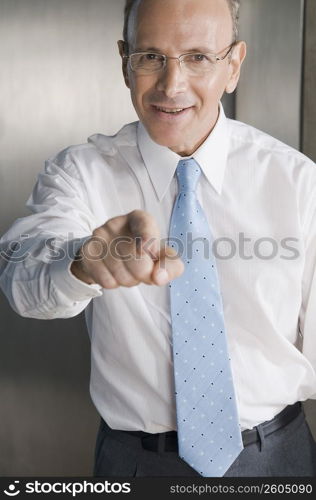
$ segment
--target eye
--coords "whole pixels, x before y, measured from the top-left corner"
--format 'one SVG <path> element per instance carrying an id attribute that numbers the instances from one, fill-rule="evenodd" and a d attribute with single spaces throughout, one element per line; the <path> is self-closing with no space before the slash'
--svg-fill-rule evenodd
<path id="1" fill-rule="evenodd" d="M 204 54 L 192 54 L 191 57 L 191 61 L 193 62 L 200 63 L 207 62 L 209 60 L 207 56 Z"/>
<path id="2" fill-rule="evenodd" d="M 143 56 L 146 61 L 156 61 L 161 59 L 161 56 L 159 54 L 151 53 L 145 53 L 147 54 L 143 54 L 145 55 Z"/>
<path id="3" fill-rule="evenodd" d="M 211 61 L 208 56 L 202 53 L 190 53 L 192 54 L 187 54 L 184 58 L 184 62 L 189 65 L 193 67 L 196 66 L 200 66 L 209 65 Z"/>

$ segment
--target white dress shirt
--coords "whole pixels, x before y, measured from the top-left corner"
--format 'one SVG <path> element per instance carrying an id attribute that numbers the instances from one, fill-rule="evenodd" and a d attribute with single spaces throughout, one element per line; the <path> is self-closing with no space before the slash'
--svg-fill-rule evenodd
<path id="1" fill-rule="evenodd" d="M 87 285 L 72 275 L 69 268 L 75 251 L 92 232 L 111 218 L 138 209 L 146 210 L 156 218 L 163 238 L 167 238 L 171 213 L 177 190 L 175 172 L 180 156 L 153 142 L 142 125 L 137 122 L 125 126 L 114 137 L 98 134 L 90 137 L 87 144 L 70 147 L 48 160 L 27 203 L 33 215 L 17 220 L 1 240 L 0 284 L 14 309 L 22 316 L 44 319 L 72 317 L 85 310 L 92 351 L 91 396 L 101 416 L 113 429 L 142 430 L 153 433 L 176 429 L 171 330 L 168 285 L 161 287 L 141 284 L 135 287 L 103 290 L 97 285 Z M 314 163 L 298 152 L 250 126 L 226 118 L 221 106 L 218 122 L 206 141 L 193 155 L 203 171 L 197 193 L 207 216 L 216 243 L 218 271 L 223 299 L 224 314 L 237 398 L 241 429 L 247 429 L 272 418 L 287 405 L 316 396 L 316 169 Z"/>

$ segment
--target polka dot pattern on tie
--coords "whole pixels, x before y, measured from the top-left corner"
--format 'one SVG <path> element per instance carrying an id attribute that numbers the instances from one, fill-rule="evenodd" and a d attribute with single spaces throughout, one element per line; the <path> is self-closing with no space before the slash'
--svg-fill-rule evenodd
<path id="1" fill-rule="evenodd" d="M 204 477 L 218 477 L 223 475 L 243 448 L 225 330 L 221 298 L 215 260 L 210 251 L 205 252 L 206 248 L 211 249 L 211 233 L 203 210 L 197 199 L 195 191 L 200 178 L 201 169 L 194 159 L 180 160 L 177 169 L 179 191 L 175 202 L 170 225 L 170 238 L 171 246 L 176 246 L 176 242 L 183 243 L 177 248 L 184 248 L 184 253 L 181 257 L 185 265 L 185 272 L 170 284 L 171 313 L 173 336 L 173 354 L 178 432 L 179 456 Z"/>

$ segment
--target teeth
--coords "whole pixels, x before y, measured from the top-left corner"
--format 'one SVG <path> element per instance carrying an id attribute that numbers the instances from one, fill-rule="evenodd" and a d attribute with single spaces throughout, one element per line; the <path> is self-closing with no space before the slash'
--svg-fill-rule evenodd
<path id="1" fill-rule="evenodd" d="M 158 107 L 157 108 L 158 110 L 166 113 L 176 113 L 180 112 L 184 110 L 184 108 L 174 109 L 172 110 L 164 108 Z"/>

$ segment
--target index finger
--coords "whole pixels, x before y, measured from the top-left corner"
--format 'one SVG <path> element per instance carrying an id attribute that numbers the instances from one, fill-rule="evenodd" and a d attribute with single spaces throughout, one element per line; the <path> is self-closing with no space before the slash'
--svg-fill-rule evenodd
<path id="1" fill-rule="evenodd" d="M 160 232 L 158 226 L 154 217 L 145 211 L 135 210 L 128 215 L 128 225 L 131 235 L 135 238 L 137 251 L 140 253 L 143 251 L 149 255 L 154 260 L 159 259 L 160 247 Z"/>

